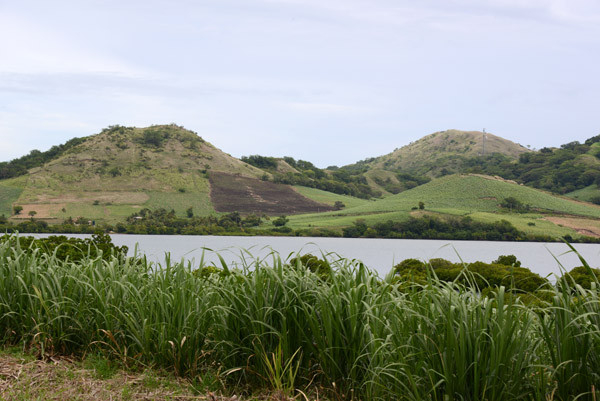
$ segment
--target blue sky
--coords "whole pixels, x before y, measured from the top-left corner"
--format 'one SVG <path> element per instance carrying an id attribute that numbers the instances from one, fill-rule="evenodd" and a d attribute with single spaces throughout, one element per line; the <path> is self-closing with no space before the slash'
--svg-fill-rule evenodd
<path id="1" fill-rule="evenodd" d="M 202 137 L 233 156 L 256 154 L 293 157 L 311 161 L 320 167 L 348 164 L 365 158 L 384 154 L 430 133 L 451 128 L 488 131 L 533 148 L 558 145 L 600 134 L 600 2 L 596 0 L 368 0 L 301 0 L 127 1 L 99 0 L 57 1 L 0 0 L 0 162 L 18 157 L 34 149 L 45 150 L 68 139 L 97 133 L 109 125 L 145 126 L 173 122 L 198 132 Z"/>

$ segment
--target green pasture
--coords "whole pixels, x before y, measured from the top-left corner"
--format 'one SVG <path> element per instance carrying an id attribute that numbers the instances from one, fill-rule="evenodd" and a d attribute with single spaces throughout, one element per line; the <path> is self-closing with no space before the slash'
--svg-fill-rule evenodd
<path id="1" fill-rule="evenodd" d="M 22 186 L 18 185 L 17 180 L 6 180 L 4 181 L 0 181 L 0 215 L 10 216 L 12 213 L 12 206 L 18 199 L 23 191 Z"/>
<path id="2" fill-rule="evenodd" d="M 366 204 L 375 201 L 371 201 L 354 197 L 345 195 L 341 195 L 330 192 L 324 191 L 319 189 L 306 187 L 302 186 L 294 186 L 297 192 L 304 196 L 317 202 L 324 203 L 329 205 L 333 205 L 337 201 L 343 202 L 346 208 L 350 208 Z"/>
<path id="3" fill-rule="evenodd" d="M 477 212 L 470 215 L 474 220 L 489 223 L 493 223 L 500 220 L 504 220 L 508 221 L 519 230 L 528 233 L 539 235 L 547 235 L 558 238 L 568 235 L 572 237 L 579 237 L 580 235 L 573 229 L 565 227 L 561 227 L 549 221 L 543 219 L 543 216 L 534 214 L 498 214 L 482 212 Z"/>
<path id="4" fill-rule="evenodd" d="M 181 217 L 186 216 L 186 212 L 188 208 L 192 207 L 195 215 L 202 216 L 216 213 L 212 205 L 208 191 L 204 192 L 182 192 L 176 191 L 178 192 L 147 192 L 150 198 L 143 206 L 153 210 L 160 208 L 171 209 L 175 210 L 176 214 Z"/>
<path id="5" fill-rule="evenodd" d="M 566 194 L 566 196 L 577 200 L 583 201 L 590 202 L 592 198 L 600 196 L 600 190 L 596 184 L 594 184 L 587 187 L 571 192 Z"/>

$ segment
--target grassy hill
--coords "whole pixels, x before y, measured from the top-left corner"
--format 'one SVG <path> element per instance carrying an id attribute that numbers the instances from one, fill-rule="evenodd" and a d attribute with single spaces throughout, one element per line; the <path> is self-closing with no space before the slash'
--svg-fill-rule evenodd
<path id="1" fill-rule="evenodd" d="M 81 143 L 61 153 L 41 166 L 30 169 L 27 175 L 0 181 L 0 214 L 11 215 L 12 206 L 17 204 L 23 207 L 23 211 L 13 220 L 28 219 L 30 212 L 36 212 L 35 217 L 51 222 L 60 222 L 69 217 L 103 221 L 115 223 L 143 208 L 155 209 L 160 207 L 175 210 L 178 215 L 183 215 L 190 206 L 198 216 L 215 213 L 215 201 L 211 197 L 211 186 L 210 177 L 214 175 L 213 185 L 231 177 L 245 178 L 245 185 L 259 187 L 265 172 L 224 153 L 194 133 L 176 125 L 163 125 L 146 128 L 111 127 L 96 135 L 81 139 Z M 276 195 L 278 191 L 287 193 L 291 192 L 287 199 L 299 204 L 311 201 L 292 190 L 288 186 L 272 184 L 268 191 Z M 260 199 L 249 205 L 250 210 L 237 209 L 241 212 L 262 211 Z M 319 210 L 318 205 L 314 206 L 313 210 Z"/>
<path id="2" fill-rule="evenodd" d="M 411 216 L 417 216 L 427 213 L 433 213 L 439 216 L 469 216 L 478 221 L 490 222 L 506 219 L 525 232 L 556 235 L 577 235 L 577 222 L 600 221 L 600 207 L 558 196 L 545 192 L 492 177 L 473 175 L 452 175 L 433 180 L 428 183 L 404 192 L 343 210 L 319 214 L 309 214 L 291 217 L 290 224 L 296 228 L 319 227 L 338 228 L 350 225 L 358 219 L 364 219 L 369 225 L 388 220 L 406 220 Z M 500 206 L 507 197 L 513 197 L 523 204 L 530 206 L 526 213 L 516 213 Z M 425 204 L 424 210 L 418 210 L 419 201 Z M 552 222 L 556 218 L 561 218 L 562 222 Z M 597 230 L 600 234 L 600 223 Z"/>
<path id="3" fill-rule="evenodd" d="M 595 183 L 584 188 L 565 194 L 567 196 L 574 199 L 587 202 L 591 202 L 596 199 L 600 199 L 600 188 Z"/>
<path id="4" fill-rule="evenodd" d="M 452 172 L 461 166 L 465 159 L 481 155 L 483 151 L 483 133 L 478 131 L 447 130 L 428 135 L 406 146 L 395 150 L 389 154 L 361 162 L 370 169 L 397 170 L 412 174 L 426 174 L 432 177 L 442 175 L 444 169 Z M 485 142 L 485 154 L 499 153 L 515 160 L 521 153 L 530 152 L 527 148 L 487 132 Z"/>

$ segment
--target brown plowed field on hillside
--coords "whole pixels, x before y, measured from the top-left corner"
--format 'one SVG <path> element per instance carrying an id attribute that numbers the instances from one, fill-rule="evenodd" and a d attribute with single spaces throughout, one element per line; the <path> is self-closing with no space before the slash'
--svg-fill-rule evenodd
<path id="1" fill-rule="evenodd" d="M 314 201 L 301 195 L 289 186 L 231 174 L 216 172 L 212 172 L 209 176 L 211 188 L 211 200 L 217 212 L 238 212 L 246 214 L 253 213 L 273 215 L 286 215 L 303 213 L 320 212 L 335 210 L 331 206 Z"/>

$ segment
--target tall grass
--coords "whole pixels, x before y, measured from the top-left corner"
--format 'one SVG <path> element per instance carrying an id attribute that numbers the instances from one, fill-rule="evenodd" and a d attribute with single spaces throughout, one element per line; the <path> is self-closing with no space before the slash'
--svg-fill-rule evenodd
<path id="1" fill-rule="evenodd" d="M 127 365 L 150 365 L 170 369 L 179 375 L 194 378 L 217 374 L 238 390 L 273 389 L 294 397 L 296 391 L 317 388 L 335 399 L 378 400 L 556 400 L 594 399 L 600 384 L 600 300 L 597 283 L 587 290 L 563 278 L 537 302 L 525 304 L 501 287 L 485 296 L 458 284 L 438 282 L 433 275 L 425 285 L 406 286 L 377 276 L 358 261 L 330 260 L 331 275 L 315 275 L 296 258 L 293 265 L 274 254 L 267 260 L 249 260 L 238 270 L 230 270 L 225 264 L 222 274 L 200 274 L 185 262 L 154 265 L 142 258 L 120 259 L 85 258 L 77 263 L 60 261 L 56 255 L 13 247 L 7 242 L 0 244 L 0 343 L 21 343 L 38 351 L 40 355 L 100 352 Z"/>

